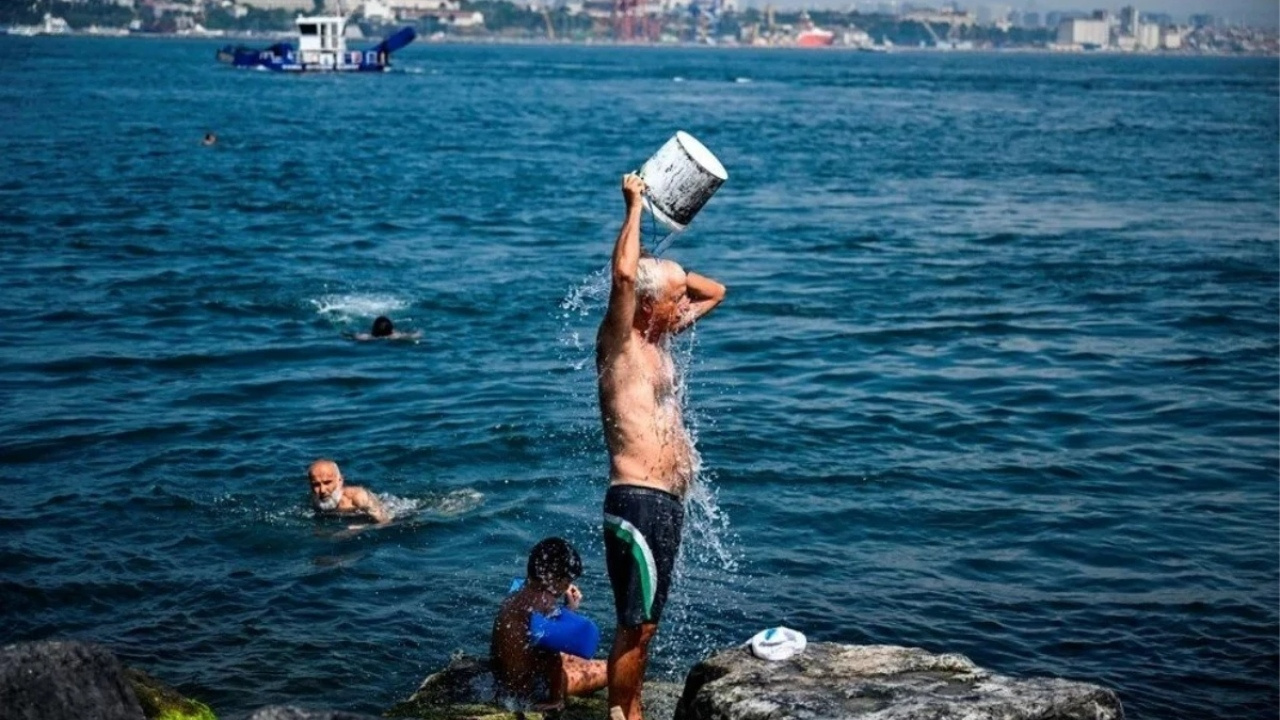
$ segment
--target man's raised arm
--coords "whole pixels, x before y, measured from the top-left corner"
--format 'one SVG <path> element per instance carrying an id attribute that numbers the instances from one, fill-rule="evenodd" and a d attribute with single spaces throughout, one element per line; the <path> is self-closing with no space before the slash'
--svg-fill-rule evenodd
<path id="1" fill-rule="evenodd" d="M 642 205 L 641 199 L 645 184 L 637 175 L 628 174 L 623 177 L 622 190 L 625 202 L 625 218 L 616 240 L 611 263 L 611 291 L 608 306 L 600 331 L 600 339 L 618 345 L 628 337 L 636 309 L 635 287 L 640 255 L 640 225 Z"/>
<path id="2" fill-rule="evenodd" d="M 682 331 L 713 310 L 723 301 L 726 293 L 725 286 L 711 279 L 689 271 L 686 275 L 686 289 L 690 304 L 688 313 L 681 319 L 677 327 L 676 332 Z"/>

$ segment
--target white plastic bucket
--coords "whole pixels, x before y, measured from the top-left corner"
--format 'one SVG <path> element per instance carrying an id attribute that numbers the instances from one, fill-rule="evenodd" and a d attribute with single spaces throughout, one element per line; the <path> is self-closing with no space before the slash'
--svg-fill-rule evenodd
<path id="1" fill-rule="evenodd" d="M 643 164 L 638 174 L 646 182 L 645 206 L 655 218 L 674 231 L 682 231 L 716 191 L 727 179 L 727 173 L 720 161 L 698 140 L 684 131 L 679 131 Z"/>

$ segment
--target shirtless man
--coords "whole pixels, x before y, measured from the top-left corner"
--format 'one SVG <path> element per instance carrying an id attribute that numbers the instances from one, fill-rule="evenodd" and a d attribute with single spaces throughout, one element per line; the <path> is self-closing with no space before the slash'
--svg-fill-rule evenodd
<path id="1" fill-rule="evenodd" d="M 317 513 L 340 515 L 359 515 L 367 517 L 379 524 L 384 524 L 390 520 L 390 516 L 376 497 L 364 488 L 356 486 L 346 486 L 339 468 L 335 462 L 321 458 L 310 465 L 308 472 L 312 504 Z"/>
<path id="2" fill-rule="evenodd" d="M 529 554 L 525 582 L 504 600 L 493 624 L 490 654 L 499 696 L 512 700 L 523 709 L 544 710 L 562 710 L 565 697 L 588 695 L 604 687 L 606 682 L 606 665 L 604 661 L 578 657 L 534 639 L 532 613 L 553 618 L 559 610 L 556 603 L 562 598 L 569 611 L 576 611 L 583 595 L 573 582 L 582 572 L 581 558 L 569 543 L 560 538 L 548 538 L 536 544 Z M 572 620 L 579 628 L 590 625 L 592 649 L 581 652 L 592 653 L 599 636 L 598 627 L 576 615 Z"/>
<path id="3" fill-rule="evenodd" d="M 598 391 L 605 436 L 610 456 L 610 485 L 604 501 L 604 532 L 608 570 L 615 599 L 618 627 L 608 665 L 609 703 L 612 717 L 622 714 L 626 720 L 641 720 L 641 694 L 649 644 L 656 631 L 670 586 L 683 525 L 683 499 L 694 472 L 693 450 L 684 424 L 669 340 L 719 305 L 725 294 L 724 285 L 685 270 L 672 261 L 640 256 L 640 225 L 644 182 L 630 173 L 622 179 L 626 216 L 613 250 L 611 295 L 597 338 Z"/>

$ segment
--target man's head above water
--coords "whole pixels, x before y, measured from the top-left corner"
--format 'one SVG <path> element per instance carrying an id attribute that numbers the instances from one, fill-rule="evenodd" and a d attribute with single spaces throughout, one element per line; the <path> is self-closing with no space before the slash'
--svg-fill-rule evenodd
<path id="1" fill-rule="evenodd" d="M 310 488 L 310 497 L 313 507 L 318 513 L 365 517 L 380 524 L 388 522 L 391 517 L 378 498 L 372 493 L 362 487 L 346 485 L 342 474 L 337 464 L 330 459 L 320 459 L 313 462 L 308 468 L 308 480 Z"/>
<path id="2" fill-rule="evenodd" d="M 337 510 L 343 498 L 343 478 L 340 470 L 336 463 L 327 459 L 320 459 L 312 463 L 308 469 L 308 476 L 312 503 L 318 511 L 332 512 Z"/>

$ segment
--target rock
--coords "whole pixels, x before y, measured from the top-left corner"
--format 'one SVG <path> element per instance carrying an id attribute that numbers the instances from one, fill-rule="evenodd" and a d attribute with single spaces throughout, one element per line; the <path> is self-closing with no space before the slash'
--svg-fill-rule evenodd
<path id="1" fill-rule="evenodd" d="M 247 720 L 379 720 L 371 716 L 340 711 L 320 710 L 310 710 L 289 706 L 268 706 L 255 711 Z"/>
<path id="2" fill-rule="evenodd" d="M 112 653 L 99 646 L 78 642 L 43 641 L 10 645 L 0 648 L 0 704 L 5 720 L 144 720 L 145 716 L 137 698 L 125 679 L 120 663 Z"/>
<path id="3" fill-rule="evenodd" d="M 497 703 L 494 697 L 494 680 L 487 660 L 458 655 L 444 669 L 427 677 L 412 696 L 384 713 L 388 718 L 418 718 L 424 720 L 518 720 L 517 713 Z M 608 716 L 607 700 L 602 692 L 588 697 L 572 697 L 567 700 L 561 720 L 605 720 Z M 670 683 L 645 683 L 645 706 L 647 711 L 674 707 L 680 686 Z M 544 713 L 523 712 L 524 720 L 544 720 Z M 669 711 L 652 717 L 671 717 Z"/>
<path id="4" fill-rule="evenodd" d="M 1100 686 L 1054 678 L 1019 679 L 990 673 L 960 654 L 931 654 L 921 649 L 892 646 L 858 646 L 816 642 L 790 660 L 771 662 L 757 659 L 744 647 L 728 650 L 698 664 L 690 672 L 674 720 L 850 720 L 858 718 L 882 720 L 1123 720 L 1123 709 L 1115 693 Z"/>
<path id="5" fill-rule="evenodd" d="M 124 671 L 126 678 L 138 699 L 147 720 L 217 720 L 216 716 L 208 706 L 200 702 L 184 697 L 175 690 L 142 671 L 127 667 Z"/>

